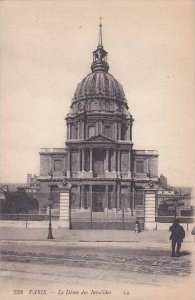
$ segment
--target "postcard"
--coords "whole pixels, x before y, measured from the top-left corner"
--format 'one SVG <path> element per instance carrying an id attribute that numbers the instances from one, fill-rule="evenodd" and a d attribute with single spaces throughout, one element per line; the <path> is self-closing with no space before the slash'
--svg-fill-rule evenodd
<path id="1" fill-rule="evenodd" d="M 53 0 L 17 1 L 6 0 L 0 2 L 1 33 L 0 37 L 1 61 L 0 81 L 1 121 L 0 215 L 1 263 L 1 300 L 75 300 L 88 299 L 109 300 L 120 299 L 125 300 L 193 300 L 195 293 L 195 282 L 193 262 L 195 241 L 194 178 L 195 174 L 194 111 L 195 46 L 194 37 L 194 1 L 185 0 L 127 0 L 121 1 Z"/>

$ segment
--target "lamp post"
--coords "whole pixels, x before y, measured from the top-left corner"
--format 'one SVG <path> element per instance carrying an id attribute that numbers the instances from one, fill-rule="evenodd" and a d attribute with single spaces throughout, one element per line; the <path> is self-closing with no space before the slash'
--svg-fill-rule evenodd
<path id="1" fill-rule="evenodd" d="M 131 199 L 131 216 L 135 215 L 134 214 L 134 210 L 135 200 L 135 184 L 136 183 L 132 182 L 132 186 Z"/>
<path id="2" fill-rule="evenodd" d="M 53 176 L 53 172 L 52 169 L 49 173 L 49 174 L 51 177 L 51 181 L 48 186 L 50 187 L 50 194 L 48 199 L 49 211 L 49 222 L 48 231 L 48 235 L 47 239 L 53 239 L 52 230 L 51 212 L 51 210 L 53 203 L 53 189 L 59 187 L 56 184 L 52 183 Z"/>
<path id="3" fill-rule="evenodd" d="M 121 174 L 117 174 L 116 182 L 117 182 L 118 189 L 119 193 L 118 191 L 119 200 L 119 204 L 121 200 L 121 184 L 122 176 Z M 122 208 L 122 230 L 126 229 L 125 228 L 124 217 L 124 199 L 122 199 L 122 204 L 121 202 Z"/>

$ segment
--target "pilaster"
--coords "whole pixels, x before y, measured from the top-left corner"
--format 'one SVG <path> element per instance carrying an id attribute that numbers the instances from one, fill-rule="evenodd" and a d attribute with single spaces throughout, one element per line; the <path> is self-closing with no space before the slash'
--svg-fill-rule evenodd
<path id="1" fill-rule="evenodd" d="M 119 149 L 117 152 L 117 172 L 120 173 L 121 169 L 120 171 L 121 167 L 120 169 L 121 165 L 121 160 L 120 162 L 121 158 L 121 154 Z"/>
<path id="2" fill-rule="evenodd" d="M 118 138 L 117 134 L 118 130 L 117 125 L 118 127 L 117 122 L 118 121 L 115 121 L 114 126 L 114 136 L 116 141 Z"/>
<path id="3" fill-rule="evenodd" d="M 109 163 L 109 151 L 107 148 L 106 153 L 105 166 L 104 169 L 106 178 L 107 177 L 109 177 L 109 169 L 108 171 Z"/>
<path id="4" fill-rule="evenodd" d="M 67 178 L 70 178 L 71 174 L 70 169 L 70 165 L 71 153 L 69 149 L 67 152 Z"/>
<path id="5" fill-rule="evenodd" d="M 104 207 L 104 211 L 107 211 L 108 209 L 108 185 L 106 185 L 105 188 L 105 195 L 103 207 Z"/>
<path id="6" fill-rule="evenodd" d="M 131 122 L 130 129 L 130 139 L 132 142 L 132 124 Z"/>
<path id="7" fill-rule="evenodd" d="M 134 215 L 135 201 L 135 189 L 133 186 L 132 191 L 132 201 L 131 205 L 132 215 Z"/>
<path id="8" fill-rule="evenodd" d="M 113 185 L 113 194 L 111 207 L 116 209 L 117 205 L 117 190 L 116 185 Z"/>
<path id="9" fill-rule="evenodd" d="M 70 125 L 71 124 L 67 123 L 67 140 L 71 139 L 70 138 Z"/>
<path id="10" fill-rule="evenodd" d="M 156 195 L 157 189 L 150 188 L 146 188 L 145 191 L 145 229 L 148 230 L 155 230 L 156 226 L 155 219 L 155 213 L 156 199 Z"/>
<path id="11" fill-rule="evenodd" d="M 127 173 L 128 179 L 131 179 L 131 150 L 129 150 L 128 157 L 128 175 Z"/>
<path id="12" fill-rule="evenodd" d="M 121 124 L 122 123 L 118 122 L 118 140 L 121 140 Z"/>
<path id="13" fill-rule="evenodd" d="M 61 188 L 60 193 L 60 221 L 59 223 L 60 227 L 67 228 L 69 229 L 70 227 L 70 187 L 63 187 L 65 188 Z"/>
<path id="14" fill-rule="evenodd" d="M 83 140 L 84 138 L 84 122 L 82 119 L 80 122 L 80 139 Z"/>
<path id="15" fill-rule="evenodd" d="M 92 211 L 92 204 L 93 206 L 92 201 L 92 185 L 89 185 L 89 201 L 88 206 Z"/>
<path id="16" fill-rule="evenodd" d="M 92 163 L 93 159 L 92 155 L 93 155 L 92 149 L 90 149 L 90 172 L 92 172 Z"/>
<path id="17" fill-rule="evenodd" d="M 82 166 L 82 170 L 81 170 L 83 174 L 85 170 L 85 151 L 83 148 L 81 151 L 81 158 Z"/>
<path id="18" fill-rule="evenodd" d="M 117 209 L 120 209 L 121 205 L 120 193 L 121 193 L 120 185 L 117 185 Z"/>
<path id="19" fill-rule="evenodd" d="M 80 188 L 81 202 L 81 209 L 84 209 L 84 185 L 81 185 Z"/>

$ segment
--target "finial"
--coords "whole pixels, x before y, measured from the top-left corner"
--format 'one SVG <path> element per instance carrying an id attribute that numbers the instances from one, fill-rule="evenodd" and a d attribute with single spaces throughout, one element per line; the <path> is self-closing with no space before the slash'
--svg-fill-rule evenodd
<path id="1" fill-rule="evenodd" d="M 99 40 L 98 47 L 103 47 L 102 42 L 102 25 L 101 20 L 104 18 L 100 17 L 99 20 L 100 18 L 99 31 Z"/>
<path id="2" fill-rule="evenodd" d="M 99 71 L 103 71 L 107 72 L 109 68 L 109 66 L 107 62 L 107 52 L 104 50 L 102 42 L 102 22 L 101 24 L 102 17 L 100 17 L 99 32 L 99 40 L 97 48 L 94 52 L 93 50 L 93 62 L 91 66 L 92 72 Z"/>

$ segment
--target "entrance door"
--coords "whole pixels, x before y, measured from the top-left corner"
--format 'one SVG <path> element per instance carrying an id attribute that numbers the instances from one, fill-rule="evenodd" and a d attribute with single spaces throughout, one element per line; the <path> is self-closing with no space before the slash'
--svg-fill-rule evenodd
<path id="1" fill-rule="evenodd" d="M 92 190 L 92 211 L 97 212 L 102 212 L 104 210 L 103 206 L 103 202 L 105 191 L 104 185 L 102 188 L 101 186 L 99 187 L 94 186 Z"/>
<path id="2" fill-rule="evenodd" d="M 105 151 L 100 150 L 96 151 L 96 149 L 93 153 L 93 157 L 94 173 L 94 177 L 104 177 L 104 165 L 105 155 Z"/>

